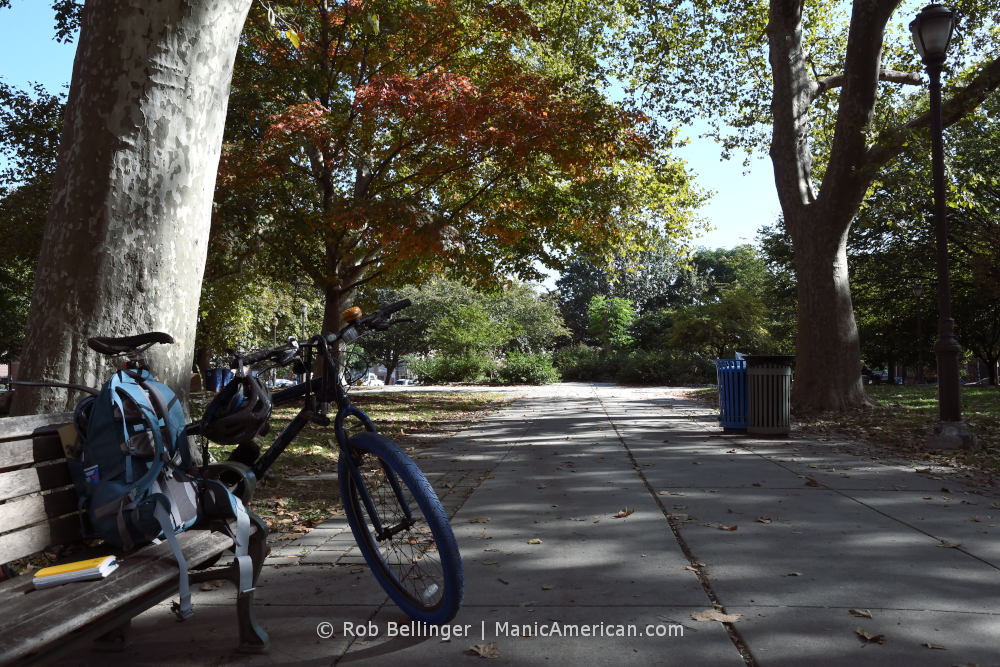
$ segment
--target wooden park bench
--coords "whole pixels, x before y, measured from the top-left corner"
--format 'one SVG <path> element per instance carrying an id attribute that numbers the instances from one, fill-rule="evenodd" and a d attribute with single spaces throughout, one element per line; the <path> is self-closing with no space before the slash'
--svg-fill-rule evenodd
<path id="1" fill-rule="evenodd" d="M 178 593 L 178 565 L 166 542 L 119 555 L 120 566 L 104 580 L 77 582 L 35 591 L 30 573 L 0 582 L 0 665 L 54 661 L 95 641 L 105 651 L 127 647 L 131 618 Z M 71 413 L 0 419 L 0 563 L 7 563 L 42 552 L 57 554 L 51 564 L 115 553 L 102 545 L 96 547 L 83 541 L 76 495 L 65 463 L 58 428 L 73 421 Z M 215 566 L 234 545 L 230 535 L 209 528 L 224 528 L 218 524 L 190 530 L 177 536 L 189 567 L 191 584 L 222 579 L 237 585 L 239 575 L 235 560 L 223 566 Z M 239 651 L 264 653 L 268 648 L 268 636 L 256 622 L 252 591 L 238 594 Z M 266 554 L 266 527 L 254 516 L 250 547 L 255 583 Z M 186 623 L 197 623 L 197 613 Z"/>

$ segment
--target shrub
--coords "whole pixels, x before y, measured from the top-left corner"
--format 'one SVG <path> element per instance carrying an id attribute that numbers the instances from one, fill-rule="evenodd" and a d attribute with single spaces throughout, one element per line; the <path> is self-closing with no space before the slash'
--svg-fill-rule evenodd
<path id="1" fill-rule="evenodd" d="M 554 361 L 564 380 L 587 381 L 616 381 L 624 384 L 689 385 L 715 383 L 716 373 L 714 363 L 701 355 L 694 353 L 681 353 L 665 350 L 635 350 L 628 353 L 611 353 L 595 348 L 581 345 L 556 351 Z"/>
<path id="2" fill-rule="evenodd" d="M 553 362 L 565 381 L 612 381 L 617 371 L 617 357 L 603 353 L 599 348 L 594 348 L 581 344 L 576 346 L 560 349 L 553 354 Z"/>
<path id="3" fill-rule="evenodd" d="M 615 377 L 616 381 L 626 384 L 685 385 L 713 383 L 717 377 L 714 362 L 696 354 L 678 354 L 667 351 L 635 351 L 627 356 L 622 362 Z"/>
<path id="4" fill-rule="evenodd" d="M 413 357 L 408 360 L 410 369 L 422 384 L 434 384 L 463 382 L 470 383 L 480 383 L 487 382 L 489 378 L 496 375 L 497 369 L 495 362 L 486 357 L 472 354 L 463 355 L 446 355 L 424 358 Z"/>
<path id="5" fill-rule="evenodd" d="M 533 355 L 516 352 L 512 352 L 507 356 L 506 363 L 498 368 L 499 377 L 502 382 L 513 384 L 530 384 L 537 385 L 553 383 L 560 380 L 560 373 L 553 365 L 552 357 L 542 354 Z"/>

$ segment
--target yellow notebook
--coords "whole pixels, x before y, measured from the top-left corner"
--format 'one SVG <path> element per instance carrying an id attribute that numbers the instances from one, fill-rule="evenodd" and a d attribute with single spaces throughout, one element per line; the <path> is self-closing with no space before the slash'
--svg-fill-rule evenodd
<path id="1" fill-rule="evenodd" d="M 104 578 L 119 566 L 114 556 L 103 556 L 95 558 L 48 567 L 37 571 L 33 577 L 35 588 L 44 588 L 54 586 L 73 581 L 99 579 Z"/>

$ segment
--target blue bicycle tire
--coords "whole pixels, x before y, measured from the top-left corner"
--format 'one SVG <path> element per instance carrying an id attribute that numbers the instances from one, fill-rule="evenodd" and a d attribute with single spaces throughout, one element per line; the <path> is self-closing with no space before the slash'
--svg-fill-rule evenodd
<path id="1" fill-rule="evenodd" d="M 343 454 L 338 464 L 339 483 L 345 511 L 356 541 L 374 575 L 393 601 L 413 620 L 436 625 L 447 623 L 457 614 L 462 601 L 464 586 L 463 570 L 457 543 L 444 509 L 430 484 L 419 468 L 394 442 L 376 433 L 364 432 L 349 438 L 348 449 L 360 462 L 359 468 L 370 496 L 380 517 L 391 516 L 390 525 L 401 513 L 398 502 L 387 481 L 389 472 L 398 480 L 410 507 L 415 525 L 384 540 L 378 540 L 366 507 Z"/>

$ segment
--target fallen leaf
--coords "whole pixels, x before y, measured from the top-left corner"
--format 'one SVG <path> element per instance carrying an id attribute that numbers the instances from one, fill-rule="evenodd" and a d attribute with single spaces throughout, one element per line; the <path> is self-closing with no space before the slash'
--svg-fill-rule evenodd
<path id="1" fill-rule="evenodd" d="M 467 522 L 472 523 L 487 523 L 491 521 L 492 520 L 488 517 L 479 517 L 471 519 Z"/>
<path id="2" fill-rule="evenodd" d="M 802 576 L 802 573 L 798 572 L 791 572 L 787 574 L 784 576 L 795 577 Z"/>
<path id="3" fill-rule="evenodd" d="M 885 638 L 884 634 L 872 634 L 859 627 L 856 629 L 856 633 L 868 643 L 870 642 L 873 643 L 883 644 Z"/>
<path id="4" fill-rule="evenodd" d="M 534 545 L 541 544 L 542 540 L 538 538 L 532 538 L 527 541 L 528 544 Z"/>
<path id="5" fill-rule="evenodd" d="M 806 486 L 814 487 L 818 487 L 822 485 L 818 482 L 818 481 L 811 477 L 806 477 L 807 481 L 805 483 Z"/>
<path id="6" fill-rule="evenodd" d="M 850 609 L 849 612 L 850 614 L 855 616 L 869 619 L 873 618 L 870 610 Z"/>
<path id="7" fill-rule="evenodd" d="M 949 488 L 945 487 L 942 487 L 941 490 L 942 493 L 951 493 Z"/>
<path id="8" fill-rule="evenodd" d="M 734 531 L 738 530 L 738 525 L 729 525 L 721 523 L 710 523 L 705 525 L 709 527 L 718 528 L 716 529 L 727 531 Z"/>
<path id="9" fill-rule="evenodd" d="M 761 483 L 759 482 L 755 482 L 751 484 L 753 485 L 751 486 L 757 487 L 761 487 Z"/>
<path id="10" fill-rule="evenodd" d="M 626 507 L 618 511 L 612 518 L 624 518 L 634 513 L 635 509 Z"/>
<path id="11" fill-rule="evenodd" d="M 488 536 L 485 528 L 483 528 L 480 536 L 477 537 L 482 540 L 488 539 L 493 539 L 492 536 Z"/>
<path id="12" fill-rule="evenodd" d="M 501 578 L 497 578 L 497 581 L 505 585 L 509 585 L 510 582 Z"/>
<path id="13" fill-rule="evenodd" d="M 933 644 L 928 642 L 924 642 L 923 646 L 929 649 L 946 650 L 947 650 L 946 647 L 939 645 Z"/>
<path id="14" fill-rule="evenodd" d="M 769 517 L 757 517 L 756 521 L 763 524 L 771 524 L 773 520 Z"/>
<path id="15" fill-rule="evenodd" d="M 701 622 L 708 622 L 717 621 L 725 623 L 730 623 L 735 622 L 741 619 L 742 615 L 737 613 L 733 614 L 727 614 L 715 608 L 691 613 L 691 618 L 696 621 Z"/>
<path id="16" fill-rule="evenodd" d="M 214 580 L 212 581 L 208 581 L 201 584 L 200 590 L 205 591 L 209 591 L 218 589 L 222 586 L 222 582 L 218 580 Z"/>
<path id="17" fill-rule="evenodd" d="M 492 659 L 499 658 L 501 654 L 493 642 L 486 644 L 480 644 L 472 645 L 467 652 L 467 654 L 483 658 Z"/>
<path id="18" fill-rule="evenodd" d="M 953 543 L 949 541 L 944 539 L 940 539 L 938 546 L 944 548 L 957 548 L 961 547 L 961 543 Z"/>
<path id="19" fill-rule="evenodd" d="M 551 584 L 544 584 L 541 586 L 542 590 L 551 590 L 555 589 L 555 586 Z"/>
<path id="20" fill-rule="evenodd" d="M 691 565 L 687 565 L 684 569 L 696 573 L 700 570 L 696 567 Z"/>

